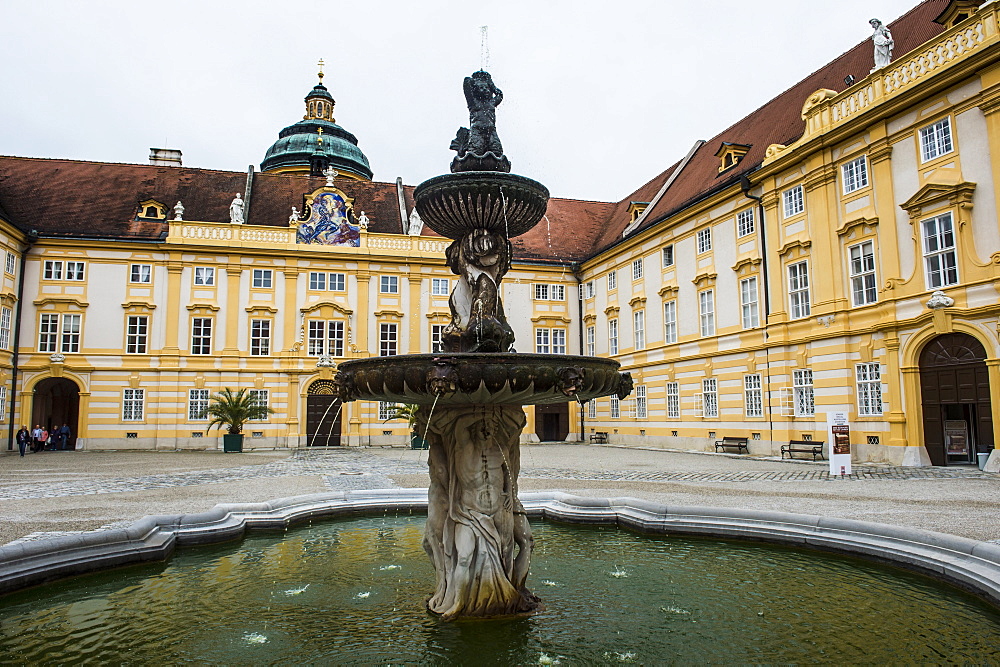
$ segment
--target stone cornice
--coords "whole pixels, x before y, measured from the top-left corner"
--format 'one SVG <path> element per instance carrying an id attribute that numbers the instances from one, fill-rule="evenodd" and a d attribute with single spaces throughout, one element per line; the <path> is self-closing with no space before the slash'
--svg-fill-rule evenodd
<path id="1" fill-rule="evenodd" d="M 843 225 L 835 231 L 840 236 L 844 236 L 851 232 L 854 229 L 860 226 L 865 226 L 874 227 L 878 225 L 879 221 L 878 217 L 866 217 L 862 215 L 846 221 L 845 221 Z"/>

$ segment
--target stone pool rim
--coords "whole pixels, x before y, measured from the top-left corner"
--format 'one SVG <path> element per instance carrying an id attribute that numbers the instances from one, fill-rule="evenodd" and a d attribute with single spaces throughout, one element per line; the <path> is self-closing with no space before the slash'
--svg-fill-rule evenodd
<path id="1" fill-rule="evenodd" d="M 730 508 L 671 505 L 628 497 L 607 498 L 575 496 L 560 492 L 523 492 L 520 497 L 529 517 L 564 523 L 587 525 L 618 526 L 641 534 L 689 536 L 752 541 L 844 554 L 919 572 L 969 591 L 1000 609 L 1000 545 L 914 528 L 815 515 Z M 90 532 L 33 541 L 16 542 L 0 547 L 0 595 L 64 578 L 128 565 L 168 561 L 177 546 L 206 545 L 241 539 L 250 531 L 280 531 L 312 520 L 395 512 L 427 512 L 427 489 L 386 489 L 319 493 L 255 503 L 221 504 L 204 513 L 146 516 L 126 528 Z"/>

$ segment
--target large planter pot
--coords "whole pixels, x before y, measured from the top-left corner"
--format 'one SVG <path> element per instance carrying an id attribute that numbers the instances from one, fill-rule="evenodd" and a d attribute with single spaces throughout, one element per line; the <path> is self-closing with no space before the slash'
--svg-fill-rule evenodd
<path id="1" fill-rule="evenodd" d="M 243 434 L 226 434 L 223 436 L 224 452 L 243 452 Z"/>
<path id="2" fill-rule="evenodd" d="M 416 433 L 410 433 L 410 449 L 429 449 L 429 443 L 422 437 Z"/>

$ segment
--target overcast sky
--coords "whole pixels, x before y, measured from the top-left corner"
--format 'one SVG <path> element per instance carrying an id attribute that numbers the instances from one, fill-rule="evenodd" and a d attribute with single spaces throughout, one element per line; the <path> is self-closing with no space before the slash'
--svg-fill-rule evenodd
<path id="1" fill-rule="evenodd" d="M 146 164 L 150 147 L 181 148 L 185 166 L 244 171 L 259 164 L 280 129 L 302 119 L 304 97 L 316 82 L 317 59 L 327 61 L 325 81 L 336 101 L 336 122 L 357 136 L 377 180 L 415 183 L 447 171 L 455 129 L 469 123 L 461 83 L 481 62 L 481 26 L 488 25 L 489 70 L 506 97 L 498 112 L 498 130 L 515 172 L 543 181 L 554 196 L 618 201 L 684 155 L 698 138 L 707 140 L 871 34 L 868 20 L 874 16 L 888 23 L 916 4 L 918 0 L 715 0 L 710 2 L 618 0 L 368 1 L 113 1 L 0 0 L 0 154 Z"/>

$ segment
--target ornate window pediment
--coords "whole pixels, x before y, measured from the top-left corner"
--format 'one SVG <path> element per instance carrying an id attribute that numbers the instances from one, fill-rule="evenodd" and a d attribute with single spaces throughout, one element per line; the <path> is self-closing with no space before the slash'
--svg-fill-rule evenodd
<path id="1" fill-rule="evenodd" d="M 859 227 L 869 228 L 873 228 L 877 226 L 879 222 L 878 217 L 873 215 L 868 217 L 867 213 L 874 213 L 870 207 L 862 211 L 857 215 L 846 221 L 836 232 L 841 237 L 846 236 Z M 864 233 L 868 233 L 868 230 L 863 230 Z"/>
<path id="2" fill-rule="evenodd" d="M 304 315 L 327 309 L 340 313 L 346 316 L 352 315 L 353 310 L 333 301 L 327 300 L 320 300 L 307 305 L 300 308 L 300 312 Z M 403 315 L 399 314 L 400 318 Z"/>
<path id="3" fill-rule="evenodd" d="M 962 180 L 961 175 L 957 170 L 943 170 L 940 176 L 935 172 L 935 179 L 928 182 L 906 201 L 899 206 L 908 212 L 911 220 L 921 217 L 929 209 L 938 208 L 944 203 L 964 209 L 971 209 L 976 183 Z"/>

